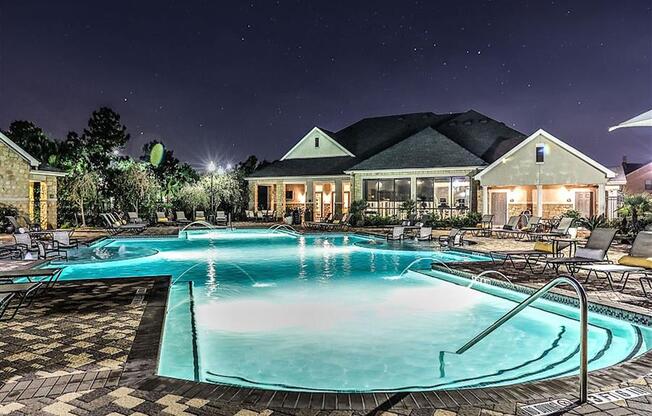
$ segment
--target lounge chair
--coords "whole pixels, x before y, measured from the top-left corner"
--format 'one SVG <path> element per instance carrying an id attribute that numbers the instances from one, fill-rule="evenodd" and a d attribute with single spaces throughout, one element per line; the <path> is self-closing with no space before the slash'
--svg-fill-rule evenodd
<path id="1" fill-rule="evenodd" d="M 256 220 L 263 222 L 264 220 L 264 216 L 262 211 L 257 211 L 256 214 Z"/>
<path id="2" fill-rule="evenodd" d="M 499 233 L 504 237 L 509 237 L 520 238 L 524 237 L 528 234 L 538 231 L 539 225 L 540 225 L 541 217 L 535 216 L 526 217 L 527 223 L 520 229 L 517 227 L 511 230 L 500 230 Z"/>
<path id="3" fill-rule="evenodd" d="M 206 217 L 205 216 L 204 211 L 195 211 L 195 221 L 206 221 Z"/>
<path id="4" fill-rule="evenodd" d="M 2 316 L 2 320 L 4 321 L 13 319 L 18 311 L 25 301 L 28 301 L 27 306 L 31 305 L 34 298 L 39 292 L 39 290 L 43 287 L 43 283 L 39 282 L 17 283 L 13 283 L 9 282 L 0 284 L 0 296 L 8 295 L 12 297 L 8 299 L 9 302 L 13 298 L 17 298 L 18 301 L 16 305 L 11 306 L 8 304 L 4 306 L 4 310 L 2 311 L 2 315 L 9 311 L 13 311 L 9 317 Z"/>
<path id="5" fill-rule="evenodd" d="M 463 246 L 463 230 L 456 228 L 452 228 L 447 235 L 442 235 L 438 237 L 438 242 L 440 246 L 444 247 Z"/>
<path id="6" fill-rule="evenodd" d="M 5 216 L 5 217 L 13 229 L 13 233 L 19 233 L 21 228 L 25 229 L 26 228 L 28 232 L 29 231 L 29 227 L 23 227 L 18 223 L 17 219 L 13 216 Z"/>
<path id="7" fill-rule="evenodd" d="M 187 224 L 191 222 L 191 221 L 186 218 L 185 213 L 186 212 L 180 211 L 176 211 L 176 222 L 179 224 Z"/>
<path id="8" fill-rule="evenodd" d="M 1 320 L 9 320 L 13 318 L 25 301 L 28 301 L 27 306 L 31 305 L 34 297 L 52 287 L 58 280 L 63 269 L 57 268 L 51 269 L 34 269 L 1 271 L 0 274 L 0 296 L 11 295 L 12 298 L 17 298 L 18 303 L 10 307 L 10 304 L 5 305 L 1 315 L 12 309 L 13 313 L 8 318 L 3 316 Z M 20 282 L 16 283 L 16 280 L 27 280 L 27 282 Z"/>
<path id="9" fill-rule="evenodd" d="M 255 214 L 253 210 L 246 210 L 246 217 L 247 221 L 255 221 L 256 219 L 256 218 Z"/>
<path id="10" fill-rule="evenodd" d="M 490 251 L 489 254 L 493 263 L 502 266 L 509 260 L 514 269 L 523 270 L 528 266 L 533 273 L 534 271 L 534 267 L 539 261 L 548 257 L 556 257 L 561 255 L 561 251 L 569 246 L 570 242 L 562 242 L 553 240 L 553 242 L 547 242 L 539 241 L 534 243 L 534 247 L 532 249 L 524 250 L 498 250 Z M 518 267 L 514 260 L 522 258 L 526 264 L 522 267 Z M 502 259 L 502 262 L 498 263 L 496 259 Z"/>
<path id="11" fill-rule="evenodd" d="M 137 212 L 127 212 L 129 223 L 134 223 L 138 224 L 145 223 L 138 215 Z"/>
<path id="12" fill-rule="evenodd" d="M 321 220 L 323 221 L 314 221 L 306 222 L 304 226 L 308 228 L 321 228 L 325 225 L 327 225 L 331 223 L 331 219 L 332 215 L 333 214 L 329 213 Z"/>
<path id="13" fill-rule="evenodd" d="M 156 221 L 157 225 L 169 225 L 173 224 L 165 214 L 164 212 L 158 211 L 157 210 L 156 215 L 157 216 Z"/>
<path id="14" fill-rule="evenodd" d="M 228 220 L 228 219 L 224 211 L 216 211 L 215 215 L 215 219 L 214 219 L 216 224 L 221 224 L 226 225 Z"/>
<path id="15" fill-rule="evenodd" d="M 494 229 L 491 231 L 499 238 L 504 238 L 519 232 L 518 225 L 521 220 L 521 215 L 511 216 L 506 224 L 504 224 L 502 228 Z"/>
<path id="16" fill-rule="evenodd" d="M 549 232 L 532 232 L 527 234 L 528 238 L 537 240 L 548 239 L 555 237 L 561 237 L 568 236 L 569 230 L 573 223 L 575 219 L 568 217 L 563 217 L 560 221 L 556 228 L 555 228 Z"/>
<path id="17" fill-rule="evenodd" d="M 427 227 L 421 226 L 418 231 L 418 233 L 415 238 L 419 241 L 431 241 L 432 239 L 432 227 Z"/>
<path id="18" fill-rule="evenodd" d="M 588 271 L 585 282 L 587 282 L 593 272 L 598 278 L 599 274 L 604 274 L 608 281 L 612 290 L 614 290 L 613 282 L 622 283 L 621 292 L 625 289 L 628 280 L 631 275 L 641 275 L 641 287 L 646 297 L 647 292 L 643 283 L 652 281 L 652 231 L 642 231 L 637 234 L 628 254 L 622 257 L 618 260 L 618 264 L 597 264 L 581 265 L 577 267 L 578 269 Z M 613 274 L 621 274 L 620 280 L 614 280 Z"/>
<path id="19" fill-rule="evenodd" d="M 462 231 L 469 232 L 475 236 L 490 236 L 493 226 L 493 222 L 494 214 L 483 214 L 480 223 L 477 224 L 476 227 L 466 227 L 462 228 Z"/>
<path id="20" fill-rule="evenodd" d="M 105 224 L 106 231 L 113 235 L 115 235 L 124 232 L 128 232 L 139 233 L 145 230 L 146 226 L 147 225 L 143 223 L 139 224 L 122 224 L 118 221 L 116 221 L 112 214 L 106 213 L 101 213 L 100 216 L 103 220 Z"/>
<path id="21" fill-rule="evenodd" d="M 18 233 L 13 235 L 15 242 L 15 247 L 19 249 L 24 253 L 31 252 L 36 252 L 38 249 L 36 242 L 34 241 L 29 233 Z"/>
<path id="22" fill-rule="evenodd" d="M 3 293 L 5 294 L 0 294 L 0 321 L 4 320 L 2 319 L 4 315 L 4 314 L 8 307 L 11 301 L 15 296 L 15 293 Z"/>
<path id="23" fill-rule="evenodd" d="M 609 228 L 598 228 L 593 230 L 585 246 L 577 249 L 572 257 L 559 257 L 551 259 L 547 259 L 544 267 L 542 273 L 550 266 L 558 273 L 559 269 L 562 265 L 566 267 L 569 273 L 574 274 L 578 266 L 582 265 L 608 262 L 607 258 L 607 252 L 613 241 L 617 230 Z"/>
<path id="24" fill-rule="evenodd" d="M 394 226 L 391 231 L 392 232 L 388 233 L 386 237 L 388 241 L 403 240 L 404 236 L 404 232 L 405 228 L 402 226 Z"/>

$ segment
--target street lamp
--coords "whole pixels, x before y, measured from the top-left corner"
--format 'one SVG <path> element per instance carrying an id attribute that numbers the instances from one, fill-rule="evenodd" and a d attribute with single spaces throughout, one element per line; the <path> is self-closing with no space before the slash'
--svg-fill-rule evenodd
<path id="1" fill-rule="evenodd" d="M 207 169 L 210 174 L 210 200 L 211 212 L 211 216 L 214 217 L 215 210 L 214 203 L 214 191 L 213 187 L 214 183 L 214 179 L 213 175 L 216 169 L 216 164 L 212 161 L 211 160 L 207 168 Z"/>

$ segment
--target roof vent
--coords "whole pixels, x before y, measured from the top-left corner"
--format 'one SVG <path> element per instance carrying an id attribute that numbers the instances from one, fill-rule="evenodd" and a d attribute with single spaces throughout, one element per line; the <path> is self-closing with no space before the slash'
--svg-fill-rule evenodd
<path id="1" fill-rule="evenodd" d="M 453 126 L 457 125 L 457 122 L 456 121 L 452 121 L 448 123 L 449 126 Z"/>
<path id="2" fill-rule="evenodd" d="M 468 126 L 472 124 L 472 120 L 466 120 L 462 123 L 466 126 Z"/>
<path id="3" fill-rule="evenodd" d="M 482 119 L 481 119 L 478 121 L 482 124 L 486 124 L 488 123 L 488 119 L 484 118 Z"/>

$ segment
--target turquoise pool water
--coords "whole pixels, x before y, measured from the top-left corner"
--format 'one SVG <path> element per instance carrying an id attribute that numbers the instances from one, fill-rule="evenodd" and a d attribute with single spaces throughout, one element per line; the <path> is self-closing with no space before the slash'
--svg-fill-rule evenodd
<path id="1" fill-rule="evenodd" d="M 409 264 L 426 269 L 429 261 L 417 261 L 425 256 L 445 263 L 463 261 L 487 261 L 484 257 L 452 252 L 423 252 L 409 245 L 370 244 L 370 238 L 340 234 L 298 236 L 264 231 L 247 231 L 192 232 L 178 238 L 106 240 L 77 253 L 66 265 L 61 279 L 73 279 L 172 274 L 173 282 L 170 292 L 159 365 L 159 374 L 171 377 L 262 388 L 315 391 L 389 391 L 454 388 L 510 384 L 577 373 L 579 358 L 577 310 L 543 300 L 521 313 L 462 356 L 441 352 L 455 350 L 514 306 L 525 295 L 479 283 L 468 289 L 468 280 L 444 273 L 403 271 Z M 590 370 L 619 363 L 652 348 L 652 330 L 592 313 L 589 344 Z"/>

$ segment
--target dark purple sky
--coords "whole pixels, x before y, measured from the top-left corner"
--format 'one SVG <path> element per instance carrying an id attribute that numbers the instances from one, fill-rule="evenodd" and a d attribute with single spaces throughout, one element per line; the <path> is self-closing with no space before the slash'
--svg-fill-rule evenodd
<path id="1" fill-rule="evenodd" d="M 277 159 L 315 124 L 334 131 L 366 116 L 426 111 L 455 112 L 473 108 L 528 134 L 541 127 L 608 165 L 618 164 L 625 153 L 631 161 L 652 159 L 652 129 L 624 129 L 608 134 L 608 127 L 652 108 L 652 3 L 648 1 L 372 1 L 364 2 L 340 1 L 170 1 L 160 0 L 95 2 L 17 1 L 0 4 L 0 127 L 5 128 L 14 119 L 30 119 L 55 137 L 63 137 L 68 130 L 82 130 L 91 111 L 104 104 L 118 110 L 133 137 L 128 152 L 135 153 L 146 140 L 161 139 L 181 158 L 199 167 L 211 155 L 224 163 L 237 161 L 253 153 L 262 158 Z"/>

